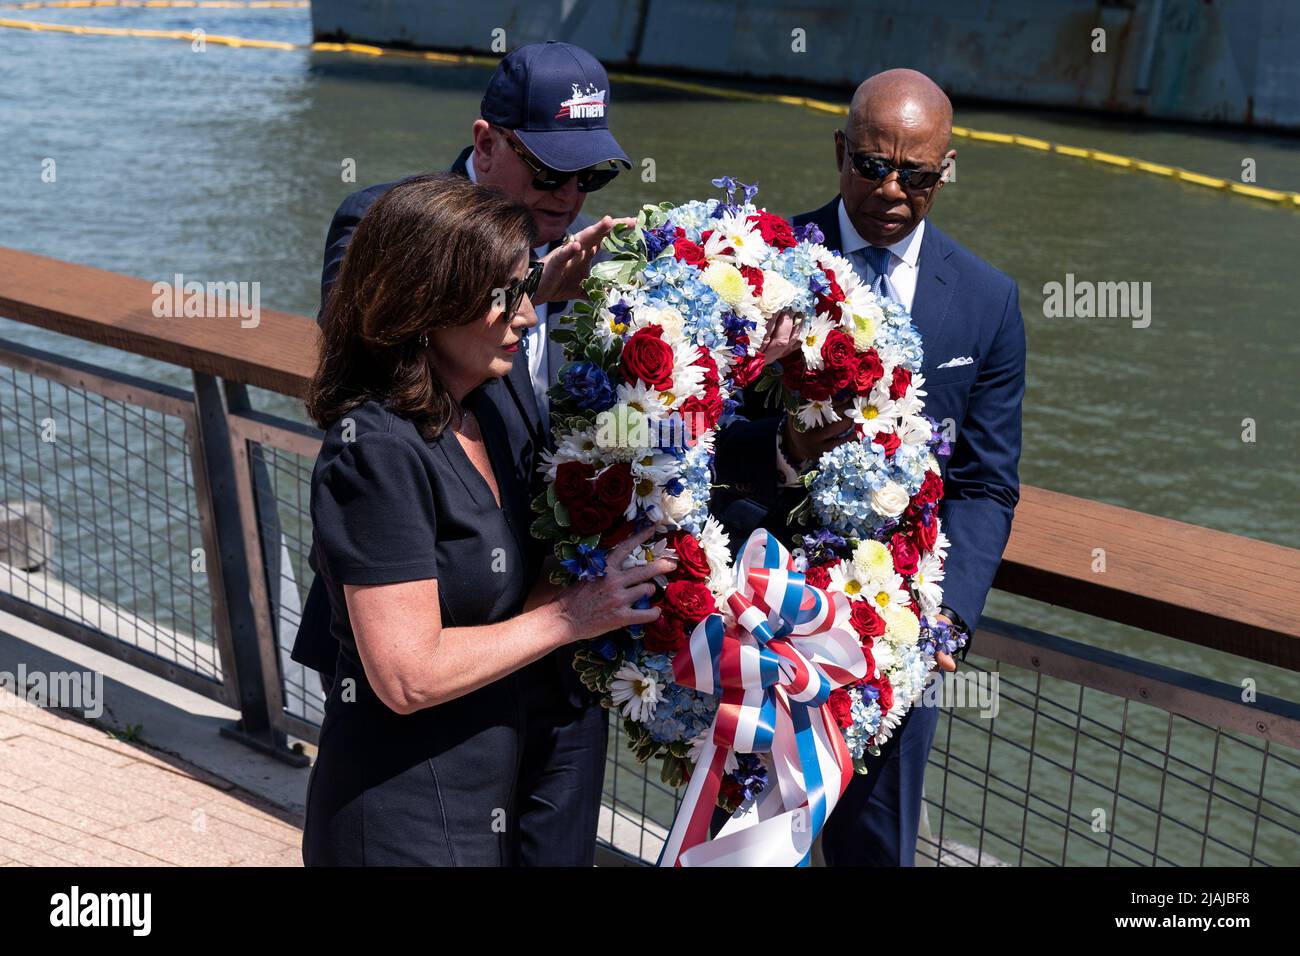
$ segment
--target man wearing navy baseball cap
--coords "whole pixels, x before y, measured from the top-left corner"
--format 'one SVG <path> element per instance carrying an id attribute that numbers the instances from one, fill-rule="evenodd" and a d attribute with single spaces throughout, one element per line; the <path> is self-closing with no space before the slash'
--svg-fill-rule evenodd
<path id="1" fill-rule="evenodd" d="M 526 204 L 534 218 L 539 243 L 532 254 L 545 264 L 533 305 L 539 320 L 523 341 L 527 362 L 515 362 L 508 376 L 486 387 L 504 422 L 520 475 L 531 484 L 537 483 L 536 457 L 550 442 L 547 389 L 554 384 L 564 360 L 562 346 L 547 339 L 547 326 L 567 310 L 568 300 L 583 296 L 581 286 L 604 239 L 619 221 L 607 216 L 595 223 L 579 215 L 587 194 L 601 189 L 632 164 L 609 130 L 609 84 L 606 70 L 590 53 L 570 44 L 554 41 L 523 46 L 506 56 L 491 75 L 471 139 L 450 170 Z M 607 713 L 576 676 L 569 647 L 529 665 L 545 673 L 545 680 L 531 681 L 518 782 L 516 815 L 523 865 L 592 865 L 602 789 L 608 728 Z M 329 637 L 329 602 L 318 576 L 309 594 L 291 659 L 319 671 L 327 690 L 333 681 L 338 651 L 337 641 Z M 322 313 L 353 232 L 368 208 L 394 184 L 390 182 L 353 193 L 340 204 L 328 231 L 322 276 Z"/>

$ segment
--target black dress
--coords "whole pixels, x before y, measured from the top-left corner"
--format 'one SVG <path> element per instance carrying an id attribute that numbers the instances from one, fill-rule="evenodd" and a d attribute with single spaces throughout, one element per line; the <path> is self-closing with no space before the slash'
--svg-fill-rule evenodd
<path id="1" fill-rule="evenodd" d="M 358 407 L 329 429 L 312 476 L 313 553 L 329 595 L 331 628 L 339 646 L 337 678 L 326 701 L 318 754 L 309 782 L 302 854 L 307 865 L 511 865 L 517 861 L 516 790 L 528 698 L 538 681 L 554 682 L 546 658 L 464 696 L 408 715 L 399 715 L 381 702 L 367 683 L 349 621 L 342 585 L 387 583 L 437 578 L 443 627 L 463 627 L 499 622 L 519 613 L 540 566 L 540 549 L 530 540 L 528 491 L 512 461 L 500 414 L 479 388 L 463 402 L 479 420 L 502 499 L 501 507 L 452 432 L 426 443 L 411 422 L 374 401 Z"/>

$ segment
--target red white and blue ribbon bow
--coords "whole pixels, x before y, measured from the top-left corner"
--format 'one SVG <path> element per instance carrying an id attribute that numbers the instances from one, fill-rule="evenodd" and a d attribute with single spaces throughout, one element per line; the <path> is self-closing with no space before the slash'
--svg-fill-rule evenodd
<path id="1" fill-rule="evenodd" d="M 869 666 L 851 622 L 848 598 L 807 585 L 804 575 L 794 570 L 791 556 L 775 537 L 760 528 L 749 537 L 736 563 L 734 587 L 725 598 L 739 626 L 729 629 L 717 612 L 696 625 L 687 646 L 673 658 L 676 682 L 719 697 L 719 708 L 659 862 L 661 866 L 779 866 L 808 865 L 810 847 L 854 774 L 852 760 L 827 702 L 832 689 L 868 677 Z M 730 752 L 769 753 L 769 784 L 755 802 L 738 810 L 712 841 L 708 829 Z"/>

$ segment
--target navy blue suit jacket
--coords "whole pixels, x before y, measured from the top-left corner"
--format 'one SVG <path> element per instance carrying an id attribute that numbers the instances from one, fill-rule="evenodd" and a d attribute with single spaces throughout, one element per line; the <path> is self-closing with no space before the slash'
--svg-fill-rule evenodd
<path id="1" fill-rule="evenodd" d="M 940 512 L 943 528 L 952 543 L 945 567 L 944 602 L 972 628 L 976 628 L 1008 538 L 1019 491 L 1018 467 L 1021 445 L 1021 410 L 1025 379 L 1026 344 L 1016 282 L 974 255 L 927 221 L 920 251 L 918 282 L 912 311 L 913 321 L 922 336 L 925 414 L 950 427 L 952 454 L 943 461 L 944 495 Z M 789 541 L 785 516 L 802 495 L 801 489 L 772 494 L 771 485 L 755 488 L 746 518 L 759 521 Z M 744 408 L 751 424 L 733 432 L 732 440 L 753 443 L 751 454 L 773 456 L 776 412 L 765 406 L 751 390 Z M 833 251 L 841 248 L 837 197 L 820 209 L 793 217 L 795 227 L 815 222 L 825 236 L 824 244 Z M 728 522 L 733 537 L 751 530 L 744 519 Z M 961 356 L 973 362 L 943 369 L 938 366 Z M 740 506 L 730 507 L 734 519 Z"/>

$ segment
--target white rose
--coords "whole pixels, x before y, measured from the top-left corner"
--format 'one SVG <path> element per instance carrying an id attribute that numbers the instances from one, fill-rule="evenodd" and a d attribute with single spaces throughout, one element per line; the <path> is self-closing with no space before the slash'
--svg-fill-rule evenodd
<path id="1" fill-rule="evenodd" d="M 888 482 L 881 488 L 873 491 L 871 497 L 871 504 L 874 511 L 881 516 L 889 518 L 895 518 L 901 515 L 908 506 L 910 499 L 906 489 L 900 484 L 893 482 Z"/>
<path id="2" fill-rule="evenodd" d="M 770 317 L 791 305 L 797 293 L 794 285 L 777 273 L 769 271 L 763 271 L 763 290 L 759 300 L 759 308 L 765 317 Z"/>
<path id="3" fill-rule="evenodd" d="M 685 490 L 680 494 L 675 496 L 671 495 L 664 495 L 662 501 L 665 517 L 672 521 L 675 525 L 679 525 L 683 519 L 695 509 L 695 502 L 690 492 Z"/>
<path id="4" fill-rule="evenodd" d="M 914 415 L 906 415 L 895 430 L 895 432 L 904 444 L 919 445 L 926 443 L 933 434 L 928 420 L 920 416 Z"/>
<path id="5" fill-rule="evenodd" d="M 671 307 L 665 307 L 653 313 L 643 325 L 658 324 L 664 331 L 665 340 L 671 344 L 682 341 L 684 337 L 684 319 L 678 311 Z"/>

